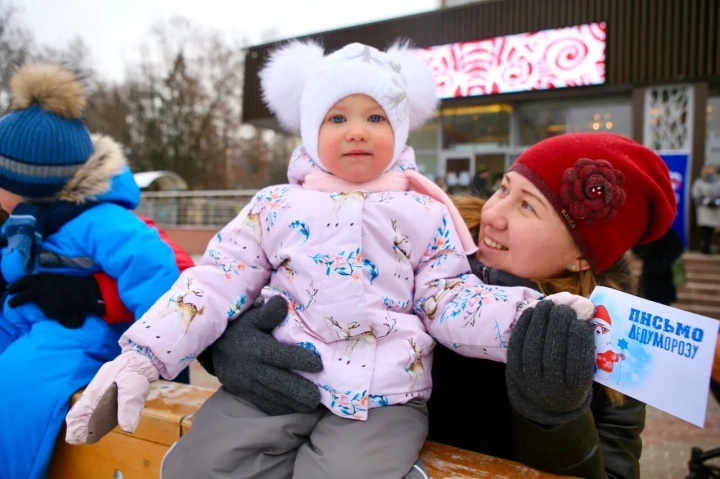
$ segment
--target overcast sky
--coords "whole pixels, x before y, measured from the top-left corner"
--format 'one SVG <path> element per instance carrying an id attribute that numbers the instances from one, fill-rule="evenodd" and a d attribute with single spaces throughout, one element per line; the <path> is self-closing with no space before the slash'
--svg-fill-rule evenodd
<path id="1" fill-rule="evenodd" d="M 117 80 L 122 78 L 126 65 L 136 60 L 138 46 L 149 31 L 152 24 L 176 15 L 182 15 L 198 25 L 223 32 L 228 40 L 248 38 L 251 45 L 265 42 L 267 33 L 276 30 L 276 40 L 434 10 L 441 0 L 367 0 L 363 1 L 335 0 L 80 0 L 8 0 L 17 8 L 21 22 L 30 29 L 42 44 L 62 45 L 75 35 L 80 35 L 92 51 L 97 70 L 103 77 Z"/>

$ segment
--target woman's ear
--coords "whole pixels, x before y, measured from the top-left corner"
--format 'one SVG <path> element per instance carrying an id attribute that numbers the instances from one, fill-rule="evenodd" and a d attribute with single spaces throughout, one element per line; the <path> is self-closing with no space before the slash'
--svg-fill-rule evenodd
<path id="1" fill-rule="evenodd" d="M 576 260 L 578 267 L 578 271 L 582 271 L 590 269 L 591 267 L 589 263 L 585 258 L 581 256 Z"/>
<path id="2" fill-rule="evenodd" d="M 590 263 L 582 256 L 578 256 L 567 268 L 568 271 L 574 273 L 590 269 Z"/>

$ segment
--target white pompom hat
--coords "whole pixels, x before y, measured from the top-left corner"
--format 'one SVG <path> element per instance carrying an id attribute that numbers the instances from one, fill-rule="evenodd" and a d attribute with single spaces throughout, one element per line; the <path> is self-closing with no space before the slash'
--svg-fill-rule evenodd
<path id="1" fill-rule="evenodd" d="M 313 41 L 304 42 L 295 40 L 288 43 L 271 52 L 268 61 L 259 73 L 263 99 L 285 129 L 301 135 L 303 145 L 311 158 L 324 169 L 318 154 L 318 139 L 321 123 L 328 110 L 340 99 L 353 94 L 365 94 L 377 101 L 384 110 L 394 131 L 394 154 L 388 169 L 394 164 L 405 147 L 410 129 L 420 126 L 434 113 L 438 103 L 435 80 L 429 67 L 419 53 L 410 47 L 408 42 L 397 42 L 385 52 L 359 43 L 352 43 L 326 56 L 322 47 Z"/>

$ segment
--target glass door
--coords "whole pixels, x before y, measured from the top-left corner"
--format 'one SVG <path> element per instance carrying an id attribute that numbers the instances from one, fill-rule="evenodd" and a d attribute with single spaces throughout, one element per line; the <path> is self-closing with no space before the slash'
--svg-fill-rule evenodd
<path id="1" fill-rule="evenodd" d="M 475 170 L 473 174 L 470 188 L 470 192 L 479 196 L 488 197 L 494 193 L 500 184 L 506 168 L 506 153 L 478 153 L 475 157 Z"/>
<path id="2" fill-rule="evenodd" d="M 447 186 L 448 192 L 452 194 L 464 191 L 469 191 L 472 175 L 475 169 L 475 155 L 468 152 L 445 151 L 441 153 L 438 168 L 439 172 L 438 177 L 443 178 Z"/>

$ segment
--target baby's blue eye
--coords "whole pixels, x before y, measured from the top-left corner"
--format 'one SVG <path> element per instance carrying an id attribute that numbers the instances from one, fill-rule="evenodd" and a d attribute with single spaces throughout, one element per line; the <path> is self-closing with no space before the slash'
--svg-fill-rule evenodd
<path id="1" fill-rule="evenodd" d="M 331 117 L 330 117 L 329 121 L 335 123 L 343 123 L 345 120 L 344 116 L 340 115 L 335 115 Z"/>
<path id="2" fill-rule="evenodd" d="M 374 114 L 370 116 L 368 120 L 371 122 L 378 123 L 383 121 L 384 119 L 381 115 L 375 114 Z"/>

